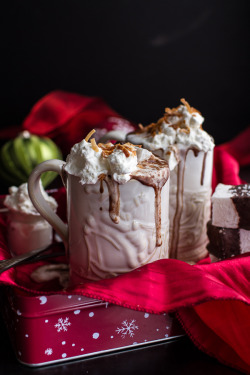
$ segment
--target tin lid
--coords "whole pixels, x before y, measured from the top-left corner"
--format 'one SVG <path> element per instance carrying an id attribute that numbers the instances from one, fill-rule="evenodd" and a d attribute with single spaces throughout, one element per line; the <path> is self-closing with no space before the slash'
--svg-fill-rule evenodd
<path id="1" fill-rule="evenodd" d="M 10 304 L 12 309 L 16 312 L 17 315 L 31 318 L 46 316 L 64 312 L 85 309 L 95 306 L 95 307 L 105 305 L 107 305 L 107 303 L 103 301 L 82 296 L 78 295 L 65 295 L 61 294 L 45 295 L 34 295 L 22 292 L 16 289 L 9 288 L 7 291 L 8 300 Z"/>

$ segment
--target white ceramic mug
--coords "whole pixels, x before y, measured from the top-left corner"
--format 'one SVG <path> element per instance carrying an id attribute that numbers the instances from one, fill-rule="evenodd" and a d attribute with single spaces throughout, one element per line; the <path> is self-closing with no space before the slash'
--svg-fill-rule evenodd
<path id="1" fill-rule="evenodd" d="M 188 146 L 178 145 L 179 151 L 178 153 L 179 161 L 177 165 L 170 173 L 169 211 L 170 227 L 169 257 L 192 263 L 194 263 L 202 259 L 208 254 L 207 245 L 208 241 L 207 232 L 207 223 L 210 219 L 211 213 L 211 195 L 212 191 L 211 187 L 213 162 L 213 149 L 206 152 Z M 105 142 L 110 139 L 128 142 L 131 142 L 129 135 L 118 131 L 116 133 L 108 132 L 98 141 Z M 148 149 L 154 154 L 163 159 L 165 158 L 165 152 L 163 149 L 153 150 Z"/>
<path id="2" fill-rule="evenodd" d="M 131 179 L 126 183 L 121 185 L 117 184 L 114 189 L 118 189 L 119 202 L 112 201 L 110 197 L 110 186 L 101 179 L 95 184 L 81 185 L 78 177 L 68 174 L 64 169 L 65 162 L 57 160 L 49 160 L 38 165 L 33 171 L 29 178 L 28 187 L 31 200 L 38 211 L 53 227 L 63 240 L 69 257 L 70 271 L 70 280 L 72 284 L 77 284 L 82 282 L 84 278 L 95 280 L 112 277 L 132 270 L 152 261 L 168 257 L 169 227 L 169 214 L 168 210 L 169 192 L 169 179 L 160 190 L 160 204 L 158 208 L 160 227 L 157 231 L 156 220 L 156 191 L 152 186 L 148 186 L 135 179 Z M 44 171 L 55 171 L 60 175 L 67 191 L 67 218 L 68 224 L 64 223 L 51 209 L 42 197 L 39 184 L 40 176 Z M 119 218 L 115 210 L 115 203 L 119 204 Z"/>
<path id="3" fill-rule="evenodd" d="M 52 228 L 47 221 L 44 220 L 40 215 L 26 214 L 18 212 L 14 210 L 9 209 L 8 216 L 7 237 L 9 249 L 10 249 L 12 256 L 16 256 L 38 249 L 45 249 L 52 243 L 53 239 L 53 233 Z"/>
<path id="4" fill-rule="evenodd" d="M 182 260 L 190 263 L 194 263 L 204 258 L 208 254 L 207 245 L 208 241 L 207 232 L 207 223 L 210 219 L 211 213 L 211 195 L 212 191 L 211 187 L 213 160 L 213 149 L 207 152 L 194 150 L 188 147 L 180 150 L 179 155 L 180 160 L 177 166 L 171 171 L 170 180 L 170 257 Z"/>

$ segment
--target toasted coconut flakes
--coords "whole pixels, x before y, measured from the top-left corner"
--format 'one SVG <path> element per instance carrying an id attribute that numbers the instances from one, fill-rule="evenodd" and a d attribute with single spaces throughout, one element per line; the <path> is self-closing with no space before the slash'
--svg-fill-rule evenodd
<path id="1" fill-rule="evenodd" d="M 90 131 L 85 138 L 85 141 L 88 142 L 91 136 L 95 133 L 95 129 L 94 129 Z"/>
<path id="2" fill-rule="evenodd" d="M 103 157 L 107 157 L 111 154 L 117 149 L 122 151 L 125 155 L 127 157 L 129 157 L 132 153 L 132 155 L 136 156 L 136 149 L 134 145 L 128 142 L 124 144 L 119 144 L 119 143 L 114 145 L 111 143 L 105 144 L 99 143 L 98 146 L 102 149 L 102 153 Z M 136 147 L 140 147 L 142 146 L 138 146 Z"/>
<path id="3" fill-rule="evenodd" d="M 188 102 L 187 102 L 183 97 L 180 101 L 184 104 L 190 113 L 191 113 L 191 108 Z"/>
<path id="4" fill-rule="evenodd" d="M 170 109 L 172 108 L 166 107 L 165 110 L 165 116 L 176 116 L 180 117 L 181 115 L 182 114 L 178 113 L 178 107 L 174 108 Z"/>
<path id="5" fill-rule="evenodd" d="M 190 113 L 192 113 L 196 112 L 200 114 L 201 114 L 198 110 L 193 107 L 191 107 L 187 101 L 186 101 L 183 97 L 180 101 L 184 104 Z"/>
<path id="6" fill-rule="evenodd" d="M 132 153 L 132 155 L 136 156 L 136 150 L 134 146 L 133 144 L 132 146 L 132 144 L 128 142 L 129 143 L 122 144 L 118 144 L 117 143 L 116 148 L 122 150 L 126 157 L 129 157 Z"/>
<path id="7" fill-rule="evenodd" d="M 145 127 L 144 127 L 142 131 L 146 131 L 149 134 L 153 136 L 157 135 L 155 134 L 160 134 L 162 131 L 161 126 L 162 128 L 162 124 L 164 121 L 165 120 L 164 117 L 161 117 L 156 123 L 152 123 Z"/>
<path id="8" fill-rule="evenodd" d="M 105 144 L 101 143 L 98 144 L 98 147 L 102 149 L 102 154 L 104 158 L 108 157 L 113 151 L 115 147 L 112 143 L 108 142 L 110 143 Z"/>
<path id="9" fill-rule="evenodd" d="M 139 129 L 135 132 L 138 133 L 142 133 L 144 132 L 154 137 L 157 133 L 158 134 L 162 133 L 162 123 L 164 122 L 176 130 L 179 128 L 184 132 L 188 134 L 189 132 L 190 134 L 190 129 L 182 118 L 183 114 L 178 111 L 180 107 L 180 106 L 177 107 L 172 109 L 168 107 L 165 108 L 165 112 L 163 116 L 156 123 L 152 123 L 146 126 L 139 124 L 138 127 Z M 190 113 L 194 113 L 195 112 L 201 114 L 198 110 L 190 106 L 188 102 L 183 98 L 180 100 L 182 104 L 184 104 Z M 179 117 L 179 121 L 177 121 L 174 125 L 170 123 L 169 118 L 174 116 Z M 202 129 L 202 126 L 199 127 Z"/>
<path id="10" fill-rule="evenodd" d="M 179 131 L 183 133 L 189 134 L 190 133 L 190 129 L 188 126 L 185 128 L 180 128 L 180 130 Z"/>
<path id="11" fill-rule="evenodd" d="M 92 138 L 91 141 L 92 149 L 96 152 L 100 151 L 99 150 L 99 149 L 94 138 Z"/>

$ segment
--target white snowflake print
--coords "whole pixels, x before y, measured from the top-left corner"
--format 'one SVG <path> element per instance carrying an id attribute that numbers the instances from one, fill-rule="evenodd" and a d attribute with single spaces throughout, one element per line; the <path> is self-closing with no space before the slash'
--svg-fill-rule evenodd
<path id="1" fill-rule="evenodd" d="M 59 323 L 55 324 L 55 328 L 57 328 L 57 332 L 64 331 L 64 332 L 68 330 L 68 328 L 71 324 L 68 317 L 64 318 L 66 319 L 60 318 L 59 317 L 58 322 Z"/>
<path id="2" fill-rule="evenodd" d="M 121 337 L 124 338 L 128 335 L 131 337 L 135 336 L 134 335 L 134 331 L 139 328 L 135 324 L 136 320 L 131 320 L 129 323 L 128 320 L 126 320 L 122 322 L 122 324 L 121 328 L 117 327 L 116 332 L 119 334 L 121 334 Z"/>
<path id="3" fill-rule="evenodd" d="M 45 350 L 45 354 L 49 356 L 50 354 L 51 356 L 53 352 L 52 348 L 48 348 Z"/>

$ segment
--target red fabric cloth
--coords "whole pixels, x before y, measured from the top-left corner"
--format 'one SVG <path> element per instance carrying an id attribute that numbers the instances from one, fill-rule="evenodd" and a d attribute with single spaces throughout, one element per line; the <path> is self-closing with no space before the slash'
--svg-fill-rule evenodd
<path id="1" fill-rule="evenodd" d="M 239 185 L 243 182 L 239 175 L 240 165 L 238 161 L 227 151 L 221 146 L 216 146 L 214 150 L 214 160 L 212 180 L 212 190 L 214 191 L 218 183 L 222 183 L 230 185 Z"/>
<path id="2" fill-rule="evenodd" d="M 227 152 L 239 162 L 240 166 L 245 166 L 250 164 L 250 126 L 243 131 L 238 134 L 234 139 L 229 142 L 225 143 L 222 145 L 220 147 Z"/>
<path id="3" fill-rule="evenodd" d="M 174 312 L 192 341 L 202 350 L 220 361 L 245 373 L 250 373 L 250 256 L 247 255 L 211 264 L 207 258 L 195 266 L 173 259 L 160 260 L 118 277 L 96 282 L 85 281 L 82 285 L 61 292 L 59 285 L 52 283 L 37 285 L 29 277 L 30 273 L 42 263 L 36 263 L 17 267 L 0 275 L 0 283 L 13 286 L 34 293 L 73 293 L 96 298 L 134 309 L 153 313 Z M 76 142 L 82 139 L 88 131 L 95 127 L 111 130 L 115 121 L 115 126 L 127 128 L 132 124 L 112 120 L 112 116 L 118 116 L 101 99 L 95 99 L 57 91 L 49 94 L 38 102 L 24 121 L 23 128 L 42 135 L 48 135 L 59 141 L 66 152 Z M 237 184 L 242 182 L 239 176 L 239 166 L 249 164 L 250 157 L 249 140 L 250 127 L 245 132 L 226 144 L 215 147 L 215 160 L 213 174 L 213 190 L 218 183 Z M 0 215 L 0 260 L 9 257 L 6 238 L 6 223 L 4 215 Z M 63 188 L 54 194 L 59 203 L 61 216 L 65 214 L 64 209 L 65 191 Z M 63 259 L 53 259 L 55 263 Z"/>
<path id="4" fill-rule="evenodd" d="M 22 125 L 22 129 L 41 136 L 45 135 L 53 139 L 66 156 L 74 144 L 79 142 L 86 136 L 88 132 L 95 128 L 99 136 L 102 135 L 107 131 L 119 129 L 124 129 L 131 132 L 134 128 L 130 122 L 124 119 L 116 112 L 107 105 L 101 98 L 93 97 L 87 97 L 82 95 L 60 91 L 53 91 L 42 98 L 35 104 L 25 119 Z"/>
<path id="5" fill-rule="evenodd" d="M 214 152 L 214 163 L 213 170 L 212 187 L 213 192 L 218 183 L 222 183 L 232 185 L 237 185 L 245 182 L 240 178 L 239 173 L 240 168 L 245 166 L 250 165 L 250 126 L 243 130 L 239 135 L 229 142 L 220 145 L 215 147 Z"/>

